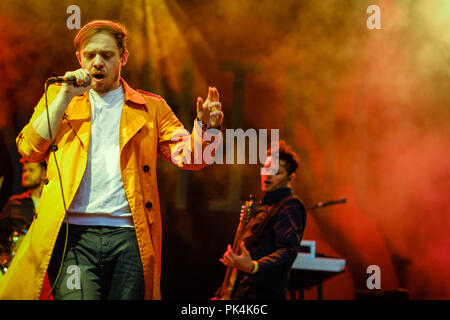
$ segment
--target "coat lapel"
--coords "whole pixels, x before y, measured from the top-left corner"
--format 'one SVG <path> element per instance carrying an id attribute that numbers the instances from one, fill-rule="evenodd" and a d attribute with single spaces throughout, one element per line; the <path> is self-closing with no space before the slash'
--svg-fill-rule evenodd
<path id="1" fill-rule="evenodd" d="M 125 103 L 122 112 L 120 126 L 120 139 L 119 143 L 120 147 L 120 153 L 123 149 L 128 142 L 148 121 L 146 105 L 146 100 L 137 92 L 127 85 L 127 83 L 121 78 L 121 82 L 124 88 L 125 96 Z"/>
<path id="2" fill-rule="evenodd" d="M 147 121 L 145 108 L 142 105 L 141 107 L 130 104 L 125 103 L 122 111 L 120 127 L 120 142 L 119 140 L 120 152 L 121 152 L 130 139 L 144 126 Z"/>
<path id="3" fill-rule="evenodd" d="M 125 101 L 122 112 L 120 126 L 120 139 L 119 144 L 121 153 L 123 148 L 128 142 L 144 125 L 148 121 L 147 117 L 146 100 L 137 92 L 130 87 L 128 85 L 122 78 L 121 80 L 125 94 Z M 82 95 L 74 97 L 67 108 L 63 118 L 63 122 L 68 123 L 75 132 L 86 151 L 89 145 L 90 133 L 91 107 L 89 99 L 89 95 L 87 92 Z"/>
<path id="4" fill-rule="evenodd" d="M 81 95 L 74 97 L 69 105 L 66 110 L 63 117 L 63 123 L 68 123 L 72 130 L 74 130 L 81 143 L 83 147 L 87 150 L 89 146 L 91 117 L 91 108 L 89 99 L 89 95 L 87 92 Z"/>

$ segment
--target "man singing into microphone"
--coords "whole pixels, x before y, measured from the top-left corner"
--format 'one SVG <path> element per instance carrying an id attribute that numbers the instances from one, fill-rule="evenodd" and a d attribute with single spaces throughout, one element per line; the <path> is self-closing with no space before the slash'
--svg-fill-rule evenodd
<path id="1" fill-rule="evenodd" d="M 217 89 L 210 87 L 207 99 L 197 98 L 197 116 L 190 140 L 178 133 L 174 139 L 174 132 L 183 127 L 164 100 L 158 96 L 131 88 L 121 77 L 121 68 L 126 64 L 129 53 L 126 46 L 127 32 L 124 26 L 113 21 L 97 20 L 86 24 L 77 34 L 74 42 L 81 69 L 64 74 L 66 78 L 76 78 L 76 84 L 51 85 L 48 90 L 48 122 L 44 97 L 39 102 L 30 121 L 20 133 L 17 139 L 18 150 L 27 161 L 48 160 L 48 173 L 36 217 L 13 262 L 0 283 L 0 299 L 39 299 L 47 272 L 55 299 L 160 299 L 161 249 L 161 220 L 156 175 L 156 158 L 160 156 L 184 169 L 201 169 L 206 164 L 193 164 L 194 136 L 202 135 L 204 129 L 220 127 L 223 117 Z M 207 146 L 208 142 L 202 141 L 201 148 Z M 172 159 L 174 151 L 178 155 Z"/>

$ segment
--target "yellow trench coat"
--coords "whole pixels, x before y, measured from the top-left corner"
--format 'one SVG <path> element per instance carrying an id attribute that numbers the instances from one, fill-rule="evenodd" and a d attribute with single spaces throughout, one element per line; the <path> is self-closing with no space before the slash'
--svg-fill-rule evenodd
<path id="1" fill-rule="evenodd" d="M 122 78 L 121 80 L 125 93 L 125 98 L 120 125 L 120 161 L 123 185 L 132 212 L 144 273 L 146 299 L 160 299 L 161 252 L 162 230 L 156 172 L 156 161 L 158 155 L 169 161 L 173 152 L 177 153 L 177 166 L 191 170 L 201 169 L 205 164 L 193 164 L 193 151 L 188 163 L 189 153 L 185 147 L 192 151 L 194 135 L 202 135 L 202 130 L 196 120 L 190 139 L 188 133 L 179 136 L 178 141 L 171 141 L 174 131 L 183 127 L 164 100 L 158 96 L 131 89 Z M 31 124 L 45 109 L 44 96 L 35 108 L 32 118 L 17 137 L 17 146 L 21 156 L 30 161 L 38 161 L 47 160 L 48 166 L 47 178 L 35 218 L 10 267 L 0 281 L 0 299 L 39 299 L 45 276 L 57 236 L 65 216 L 60 184 L 53 154 L 49 152 L 50 142 L 42 138 L 33 128 Z M 88 92 L 74 98 L 68 106 L 55 137 L 57 147 L 56 156 L 61 173 L 65 201 L 68 209 L 79 186 L 86 167 L 90 137 L 91 111 Z M 49 106 L 61 87 L 51 85 L 47 93 Z M 202 150 L 209 143 L 202 140 Z M 149 166 L 150 170 L 143 170 L 143 166 Z"/>

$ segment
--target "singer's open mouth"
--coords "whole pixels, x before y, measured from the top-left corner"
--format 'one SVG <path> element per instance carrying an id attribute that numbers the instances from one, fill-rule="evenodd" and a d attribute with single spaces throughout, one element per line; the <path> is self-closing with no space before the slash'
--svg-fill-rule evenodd
<path id="1" fill-rule="evenodd" d="M 105 76 L 104 74 L 95 74 L 92 76 L 96 79 L 100 80 L 106 77 Z"/>

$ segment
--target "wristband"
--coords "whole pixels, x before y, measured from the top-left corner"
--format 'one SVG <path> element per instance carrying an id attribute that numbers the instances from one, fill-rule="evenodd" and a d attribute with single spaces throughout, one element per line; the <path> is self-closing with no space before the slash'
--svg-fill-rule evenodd
<path id="1" fill-rule="evenodd" d="M 251 272 L 252 274 L 256 273 L 259 269 L 259 265 L 257 261 L 253 261 L 253 266 L 254 264 L 253 270 Z"/>
<path id="2" fill-rule="evenodd" d="M 198 121 L 202 130 L 205 131 L 208 129 L 209 129 L 209 125 L 204 123 L 203 123 L 197 116 L 196 121 Z"/>
<path id="3" fill-rule="evenodd" d="M 202 130 L 205 131 L 209 129 L 216 129 L 220 131 L 221 129 L 221 125 L 220 125 L 217 127 L 212 127 L 208 124 L 203 123 L 198 117 L 197 115 L 196 120 L 196 121 L 200 122 Z"/>

